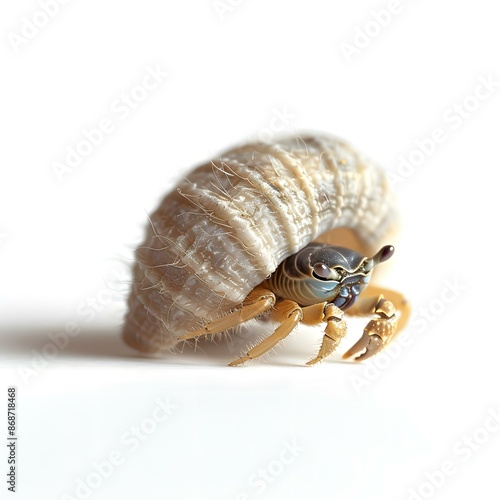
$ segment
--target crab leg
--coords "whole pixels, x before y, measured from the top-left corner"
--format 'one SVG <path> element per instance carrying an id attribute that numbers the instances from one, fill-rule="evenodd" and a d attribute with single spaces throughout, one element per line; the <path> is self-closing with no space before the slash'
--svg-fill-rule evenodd
<path id="1" fill-rule="evenodd" d="M 311 365 L 315 364 L 331 354 L 337 347 L 340 341 L 347 334 L 347 327 L 343 317 L 345 313 L 332 303 L 323 303 L 303 308 L 304 318 L 303 322 L 307 324 L 317 324 L 323 321 L 327 323 L 325 329 L 321 347 L 316 357 L 306 363 L 307 365 Z"/>
<path id="2" fill-rule="evenodd" d="M 263 340 L 247 352 L 245 356 L 237 359 L 229 364 L 229 366 L 235 366 L 260 356 L 271 349 L 279 342 L 288 336 L 295 327 L 301 320 L 303 316 L 301 307 L 296 303 L 290 300 L 283 300 L 276 305 L 275 313 L 278 317 L 278 321 L 282 321 L 278 328 L 268 337 Z"/>
<path id="3" fill-rule="evenodd" d="M 276 298 L 272 292 L 264 287 L 260 286 L 251 291 L 243 303 L 243 307 L 240 309 L 219 318 L 215 319 L 199 329 L 181 336 L 177 339 L 186 340 L 196 338 L 200 336 L 219 333 L 256 317 L 270 309 L 275 304 Z"/>

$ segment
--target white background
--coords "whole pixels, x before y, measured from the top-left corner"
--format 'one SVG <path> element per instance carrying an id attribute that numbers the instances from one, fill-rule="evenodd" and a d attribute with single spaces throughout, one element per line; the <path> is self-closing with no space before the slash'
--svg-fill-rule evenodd
<path id="1" fill-rule="evenodd" d="M 490 1 L 299 1 L 236 0 L 176 2 L 70 1 L 65 5 L 47 2 L 50 18 L 43 14 L 42 1 L 23 0 L 2 5 L 1 17 L 0 280 L 0 437 L 0 497 L 8 497 L 6 431 L 7 386 L 18 386 L 18 498 L 178 499 L 362 499 L 475 498 L 496 495 L 500 442 L 498 375 L 499 346 L 497 274 L 498 186 L 500 86 L 498 14 Z M 226 344 L 161 360 L 142 357 L 119 340 L 132 249 L 140 242 L 148 213 L 189 168 L 237 142 L 278 132 L 320 130 L 344 137 L 392 172 L 400 199 L 402 225 L 393 264 L 383 284 L 403 291 L 413 304 L 414 317 L 407 331 L 408 344 L 362 365 L 329 360 L 311 369 L 302 365 L 318 347 L 321 329 L 300 329 L 272 356 L 233 370 L 224 365 L 238 353 L 238 345 Z M 78 165 L 62 174 L 53 168 L 105 119 L 111 129 Z M 137 91 L 149 68 L 164 74 L 155 89 Z M 79 330 L 63 346 L 64 331 L 73 322 Z M 131 92 L 142 100 L 131 107 L 120 102 Z M 157 399 L 177 406 L 167 418 Z M 354 341 L 364 325 L 350 322 Z M 102 463 L 120 456 L 112 471 Z M 418 141 L 427 145 L 427 156 L 418 153 Z M 143 438 L 130 438 L 137 426 Z M 414 162 L 404 168 L 402 157 Z"/>

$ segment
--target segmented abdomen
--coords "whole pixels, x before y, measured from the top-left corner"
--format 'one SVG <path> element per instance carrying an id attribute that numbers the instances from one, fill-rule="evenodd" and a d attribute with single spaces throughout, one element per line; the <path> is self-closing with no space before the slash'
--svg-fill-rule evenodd
<path id="1" fill-rule="evenodd" d="M 271 144 L 256 143 L 240 146 L 226 152 L 219 158 L 197 168 L 173 191 L 166 196 L 151 217 L 151 223 L 143 245 L 137 249 L 132 289 L 128 301 L 129 309 L 124 329 L 125 341 L 143 351 L 156 351 L 170 348 L 177 343 L 176 336 L 198 327 L 208 320 L 223 314 L 241 303 L 249 292 L 275 270 L 281 261 L 327 231 L 341 227 L 351 228 L 367 243 L 376 244 L 389 228 L 394 218 L 394 208 L 388 182 L 383 172 L 337 138 L 313 135 L 304 137 L 292 136 Z"/>

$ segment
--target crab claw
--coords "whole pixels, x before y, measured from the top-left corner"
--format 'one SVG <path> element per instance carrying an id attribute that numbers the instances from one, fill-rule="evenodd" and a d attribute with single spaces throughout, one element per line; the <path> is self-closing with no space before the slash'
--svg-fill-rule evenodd
<path id="1" fill-rule="evenodd" d="M 374 311 L 378 316 L 370 321 L 364 329 L 362 337 L 343 355 L 343 360 L 360 353 L 354 360 L 361 361 L 369 358 L 376 354 L 380 351 L 389 343 L 396 332 L 397 328 L 397 322 L 395 313 L 395 309 L 392 303 L 382 298 L 378 302 Z"/>
<path id="2" fill-rule="evenodd" d="M 385 346 L 385 342 L 383 340 L 379 335 L 375 334 L 370 334 L 365 330 L 361 338 L 343 355 L 343 359 L 349 358 L 360 352 L 363 352 L 354 359 L 357 361 L 361 361 L 369 358 L 378 353 Z"/>

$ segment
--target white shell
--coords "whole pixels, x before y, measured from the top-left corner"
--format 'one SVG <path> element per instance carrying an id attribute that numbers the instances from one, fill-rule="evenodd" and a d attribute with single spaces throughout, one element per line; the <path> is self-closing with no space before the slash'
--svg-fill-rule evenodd
<path id="1" fill-rule="evenodd" d="M 347 144 L 337 138 L 321 135 L 286 137 L 272 144 L 256 143 L 240 146 L 226 152 L 218 159 L 196 168 L 177 188 L 166 196 L 153 214 L 144 244 L 137 249 L 132 288 L 128 303 L 129 309 L 124 328 L 124 340 L 141 351 L 160 351 L 175 347 L 177 336 L 200 327 L 206 321 L 222 315 L 241 303 L 252 289 L 274 271 L 282 260 L 330 230 L 342 227 L 350 228 L 366 243 L 374 247 L 392 227 L 395 217 L 394 202 L 389 183 L 383 171 L 361 156 Z"/>

